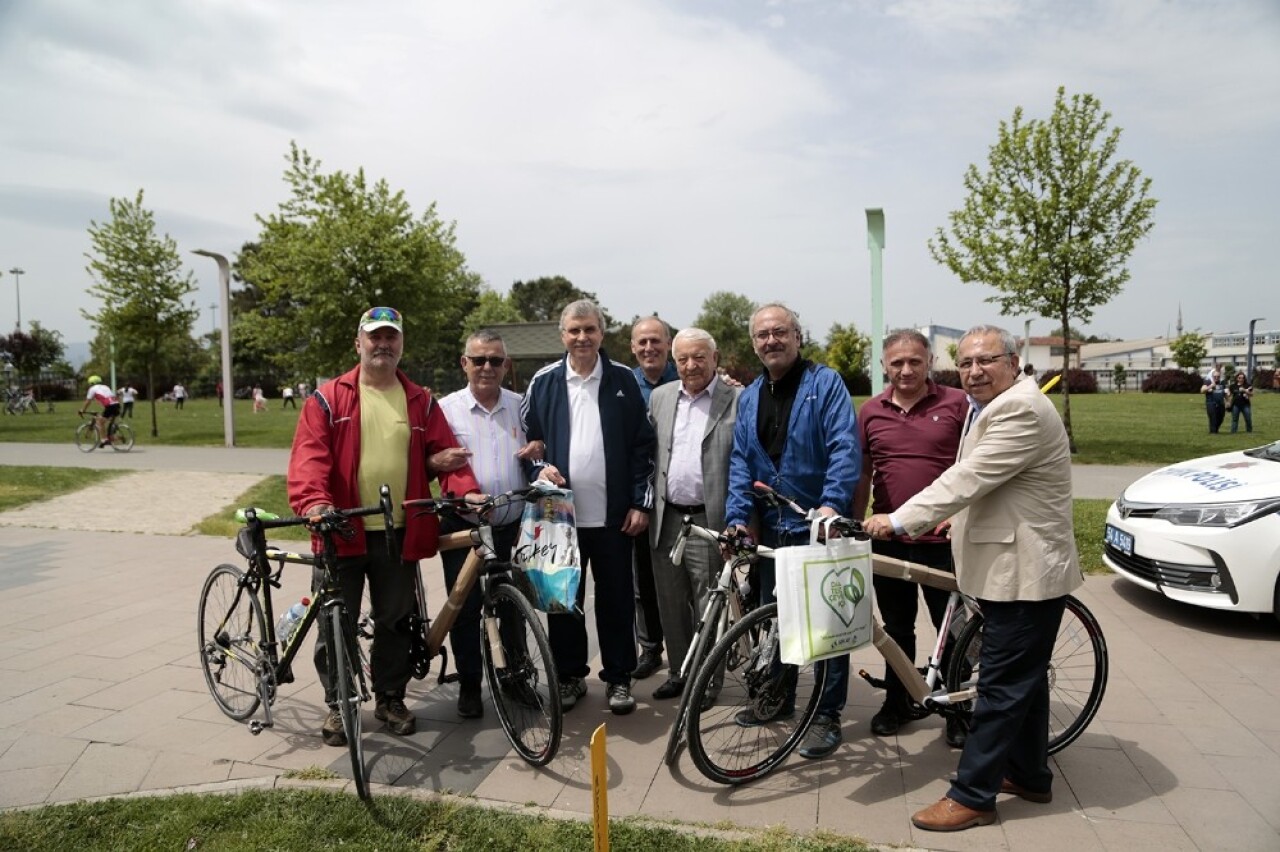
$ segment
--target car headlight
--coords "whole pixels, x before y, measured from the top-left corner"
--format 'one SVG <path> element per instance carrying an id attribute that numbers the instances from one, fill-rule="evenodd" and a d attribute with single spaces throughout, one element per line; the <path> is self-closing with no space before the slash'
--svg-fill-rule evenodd
<path id="1" fill-rule="evenodd" d="M 1220 527 L 1235 527 L 1280 510 L 1280 498 L 1250 501 L 1214 504 L 1187 504 L 1166 506 L 1154 512 L 1153 517 L 1177 525 Z"/>

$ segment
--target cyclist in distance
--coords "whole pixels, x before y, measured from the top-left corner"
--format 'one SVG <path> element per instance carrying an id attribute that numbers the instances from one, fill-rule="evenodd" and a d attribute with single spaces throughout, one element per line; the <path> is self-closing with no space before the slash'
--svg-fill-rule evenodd
<path id="1" fill-rule="evenodd" d="M 381 524 L 356 527 L 354 538 L 337 541 L 342 594 L 350 611 L 358 613 L 366 576 L 375 623 L 370 665 L 376 702 L 375 718 L 386 723 L 392 733 L 403 736 L 416 732 L 416 719 L 404 702 L 405 688 L 411 676 L 411 636 L 407 618 L 416 606 L 416 562 L 437 553 L 438 527 L 435 515 L 403 513 L 403 500 L 431 497 L 429 477 L 438 471 L 442 493 L 473 495 L 481 490 L 465 460 L 447 472 L 432 463 L 432 457 L 458 445 L 445 416 L 428 391 L 413 382 L 398 368 L 403 352 L 403 318 L 396 309 L 375 306 L 359 317 L 355 347 L 358 366 L 321 386 L 305 402 L 299 416 L 288 470 L 288 493 L 291 506 L 299 515 L 317 515 L 332 509 L 374 504 L 384 483 L 392 489 L 399 553 L 388 553 L 387 535 Z M 326 745 L 346 746 L 346 738 L 327 675 L 327 649 L 321 635 L 315 645 L 315 663 L 330 708 L 320 732 Z M 312 583 L 320 584 L 323 572 L 318 568 Z"/>
<path id="2" fill-rule="evenodd" d="M 102 378 L 97 375 L 93 375 L 88 378 L 89 387 L 85 399 L 85 403 L 78 413 L 83 416 L 91 403 L 97 401 L 102 407 L 102 411 L 94 417 L 100 443 L 98 447 L 105 447 L 109 444 L 108 433 L 110 423 L 120 414 L 120 405 L 111 388 L 104 384 Z"/>

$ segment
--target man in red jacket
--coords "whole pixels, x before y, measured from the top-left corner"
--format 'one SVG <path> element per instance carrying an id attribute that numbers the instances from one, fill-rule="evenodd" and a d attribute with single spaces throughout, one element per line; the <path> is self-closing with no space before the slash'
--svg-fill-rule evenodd
<path id="1" fill-rule="evenodd" d="M 366 529 L 358 525 L 354 539 L 338 542 L 344 600 L 353 612 L 359 609 L 366 575 L 376 617 L 371 659 L 376 719 L 386 722 L 393 734 L 408 735 L 416 731 L 416 719 L 404 704 L 405 688 L 411 675 L 409 658 L 411 638 L 404 624 L 414 607 L 416 561 L 436 554 L 439 527 L 434 516 L 404 517 L 402 500 L 430 497 L 428 471 L 439 471 L 442 492 L 469 494 L 481 491 L 467 463 L 446 451 L 459 446 L 443 413 L 426 390 L 410 381 L 398 368 L 403 351 L 403 320 L 398 310 L 378 306 L 361 315 L 355 344 L 359 366 L 320 387 L 304 402 L 295 435 L 288 473 L 288 492 L 292 509 L 300 515 L 317 515 L 331 508 L 349 508 L 376 503 L 382 483 L 391 487 L 400 554 L 390 555 L 380 520 Z M 321 730 L 325 744 L 345 747 L 347 743 L 327 675 L 327 652 L 322 636 L 315 645 L 315 663 L 330 709 Z"/>

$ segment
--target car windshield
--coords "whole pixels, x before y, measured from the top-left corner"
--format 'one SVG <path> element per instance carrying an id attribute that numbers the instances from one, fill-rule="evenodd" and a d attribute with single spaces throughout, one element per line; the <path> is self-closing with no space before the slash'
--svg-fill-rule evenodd
<path id="1" fill-rule="evenodd" d="M 1244 451 L 1250 457 L 1260 458 L 1280 462 L 1280 441 L 1276 441 L 1268 445 Z"/>

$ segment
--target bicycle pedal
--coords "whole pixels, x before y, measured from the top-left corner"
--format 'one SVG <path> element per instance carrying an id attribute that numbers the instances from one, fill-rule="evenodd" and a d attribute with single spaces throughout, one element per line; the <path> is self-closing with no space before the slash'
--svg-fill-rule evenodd
<path id="1" fill-rule="evenodd" d="M 260 734 L 265 729 L 266 725 L 262 722 L 258 720 L 251 720 L 248 725 L 250 733 L 256 736 Z"/>

